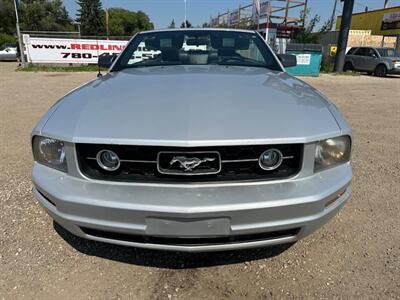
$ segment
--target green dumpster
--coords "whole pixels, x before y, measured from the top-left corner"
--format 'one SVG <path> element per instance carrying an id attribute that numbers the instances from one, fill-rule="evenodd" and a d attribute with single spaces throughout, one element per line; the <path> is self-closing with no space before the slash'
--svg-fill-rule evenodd
<path id="1" fill-rule="evenodd" d="M 287 73 L 291 75 L 312 76 L 319 76 L 321 64 L 323 47 L 318 44 L 288 44 L 286 48 L 286 53 L 296 55 L 297 61 L 297 65 L 293 67 L 286 68 Z"/>

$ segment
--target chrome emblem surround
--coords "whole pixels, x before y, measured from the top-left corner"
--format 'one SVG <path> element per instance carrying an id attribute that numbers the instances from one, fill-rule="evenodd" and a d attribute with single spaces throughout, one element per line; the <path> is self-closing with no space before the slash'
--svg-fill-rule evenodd
<path id="1" fill-rule="evenodd" d="M 216 151 L 199 151 L 195 152 L 175 151 L 163 151 L 158 153 L 157 162 L 157 167 L 158 171 L 162 174 L 173 175 L 184 175 L 188 176 L 205 175 L 210 175 L 219 173 L 221 170 L 221 160 L 220 153 Z M 171 159 L 169 159 L 168 165 L 172 167 L 177 165 L 183 171 L 179 171 L 172 169 L 165 169 L 160 167 L 160 156 L 164 154 L 171 155 Z M 205 170 L 204 172 L 196 172 L 196 169 L 203 164 L 207 162 L 214 162 L 218 159 L 218 169 L 210 169 L 209 171 Z"/>

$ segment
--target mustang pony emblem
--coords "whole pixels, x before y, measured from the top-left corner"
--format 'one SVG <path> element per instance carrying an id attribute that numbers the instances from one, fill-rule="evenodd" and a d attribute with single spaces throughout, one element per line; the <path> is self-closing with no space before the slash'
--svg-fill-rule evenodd
<path id="1" fill-rule="evenodd" d="M 179 162 L 180 166 L 180 168 L 184 169 L 185 173 L 191 171 L 200 165 L 205 162 L 211 162 L 215 160 L 217 158 L 208 158 L 206 157 L 202 159 L 196 158 L 198 157 L 193 157 L 189 158 L 184 156 L 174 156 L 170 162 L 170 166 L 176 163 L 177 162 Z"/>

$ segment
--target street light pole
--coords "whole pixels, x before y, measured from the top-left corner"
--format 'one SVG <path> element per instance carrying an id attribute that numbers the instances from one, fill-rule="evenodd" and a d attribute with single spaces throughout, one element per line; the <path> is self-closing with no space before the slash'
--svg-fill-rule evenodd
<path id="1" fill-rule="evenodd" d="M 16 17 L 16 28 L 17 32 L 18 40 L 20 51 L 20 57 L 23 69 L 24 68 L 26 67 L 26 63 L 24 53 L 23 43 L 21 34 L 20 29 L 19 23 L 18 8 L 16 1 L 17 0 L 14 0 L 15 11 Z"/>

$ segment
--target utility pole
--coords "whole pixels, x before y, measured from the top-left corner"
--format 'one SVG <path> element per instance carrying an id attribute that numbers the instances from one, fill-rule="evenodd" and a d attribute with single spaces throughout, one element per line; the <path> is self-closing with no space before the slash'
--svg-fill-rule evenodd
<path id="1" fill-rule="evenodd" d="M 108 41 L 110 33 L 109 26 L 109 15 L 108 8 L 106 8 L 105 11 L 106 23 L 105 21 L 106 25 L 106 37 Z"/>
<path id="2" fill-rule="evenodd" d="M 302 26 L 304 27 L 305 25 L 305 19 L 308 6 L 308 0 L 305 0 L 304 6 L 304 10 Z"/>
<path id="3" fill-rule="evenodd" d="M 24 46 L 20 30 L 19 22 L 18 9 L 17 0 L 14 0 L 15 11 L 16 17 L 16 27 L 18 39 L 18 42 L 20 50 L 20 57 L 23 69 L 24 68 L 26 67 L 26 63 L 24 53 Z"/>
<path id="4" fill-rule="evenodd" d="M 240 28 L 240 24 L 241 26 L 240 22 L 240 18 L 241 6 L 239 3 L 238 15 L 238 19 L 237 28 Z"/>
<path id="5" fill-rule="evenodd" d="M 187 2 L 188 1 L 184 0 L 184 28 L 187 28 Z"/>
<path id="6" fill-rule="evenodd" d="M 384 47 L 385 41 L 385 37 L 383 34 L 381 42 L 381 47 Z M 389 0 L 384 0 L 384 9 L 386 9 L 388 5 Z"/>
<path id="7" fill-rule="evenodd" d="M 271 6 L 271 2 L 268 2 L 266 18 L 266 42 L 269 46 L 269 26 L 270 20 Z"/>
<path id="8" fill-rule="evenodd" d="M 354 4 L 354 0 L 344 0 L 344 4 L 343 9 L 340 29 L 338 41 L 338 47 L 336 56 L 335 61 L 334 72 L 342 72 L 343 70 L 344 62 L 345 58 L 349 32 L 351 23 L 352 15 Z"/>
<path id="9" fill-rule="evenodd" d="M 332 13 L 330 20 L 330 31 L 332 31 L 335 17 L 336 10 L 337 4 L 337 0 L 335 0 Z"/>
<path id="10" fill-rule="evenodd" d="M 287 21 L 288 15 L 289 10 L 290 0 L 286 0 L 285 15 L 284 20 L 284 24 L 287 25 Z"/>
<path id="11" fill-rule="evenodd" d="M 108 0 L 106 0 L 105 7 L 105 17 L 106 33 L 106 38 L 108 41 L 110 33 L 109 28 L 109 17 L 108 4 Z"/>
<path id="12" fill-rule="evenodd" d="M 79 22 L 74 23 L 77 25 L 78 31 L 78 36 L 80 40 L 81 38 L 81 28 L 80 27 L 81 23 Z"/>

